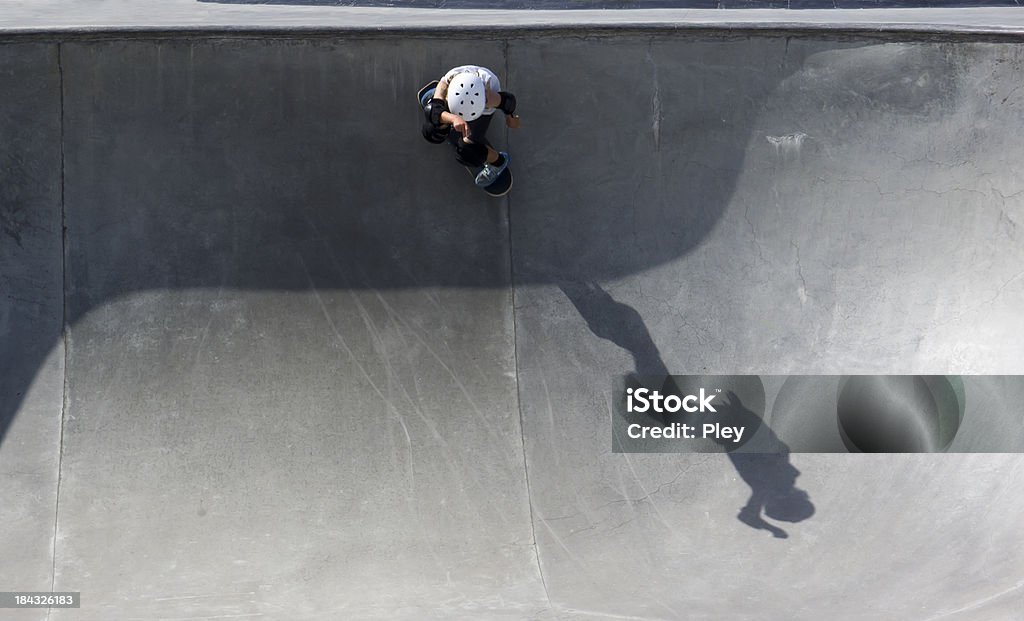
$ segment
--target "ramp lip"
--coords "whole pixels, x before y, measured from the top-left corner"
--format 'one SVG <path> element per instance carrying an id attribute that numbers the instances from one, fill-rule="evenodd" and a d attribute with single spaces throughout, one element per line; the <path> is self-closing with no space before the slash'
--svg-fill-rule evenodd
<path id="1" fill-rule="evenodd" d="M 185 6 L 172 1 L 162 5 L 144 0 L 133 4 L 121 14 L 91 12 L 80 6 L 70 10 L 57 10 L 56 0 L 39 0 L 31 9 L 19 4 L 0 18 L 0 37 L 51 35 L 85 37 L 122 36 L 235 36 L 239 35 L 284 36 L 379 35 L 445 35 L 495 33 L 507 36 L 566 32 L 611 33 L 665 31 L 701 31 L 735 33 L 800 33 L 871 34 L 893 36 L 909 35 L 1024 36 L 1024 8 L 838 9 L 658 9 L 576 10 L 430 9 L 218 4 L 200 1 Z"/>
<path id="2" fill-rule="evenodd" d="M 507 26 L 462 26 L 440 27 L 404 26 L 385 27 L 321 26 L 275 27 L 258 25 L 248 26 L 87 26 L 0 28 L 0 42 L 24 39 L 78 39 L 237 38 L 269 37 L 273 38 L 384 37 L 392 36 L 426 38 L 446 36 L 470 37 L 496 35 L 507 38 L 568 35 L 607 36 L 618 35 L 697 34 L 727 36 L 806 36 L 825 35 L 890 39 L 986 39 L 1024 41 L 1024 26 L 1002 27 L 957 27 L 925 24 L 893 24 L 831 25 L 788 23 L 759 24 L 751 23 L 728 23 L 724 24 L 634 24 L 613 25 L 602 24 Z"/>

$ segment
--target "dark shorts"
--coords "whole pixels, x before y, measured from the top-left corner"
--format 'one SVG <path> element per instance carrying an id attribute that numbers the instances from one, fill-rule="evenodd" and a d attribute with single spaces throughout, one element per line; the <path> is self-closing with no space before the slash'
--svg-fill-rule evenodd
<path id="1" fill-rule="evenodd" d="M 472 144 L 463 143 L 461 133 L 453 130 L 449 134 L 447 140 L 456 150 L 456 159 L 463 165 L 474 167 L 483 166 L 486 160 L 486 147 L 491 145 L 486 136 L 493 115 L 484 115 L 478 119 L 468 122 Z"/>

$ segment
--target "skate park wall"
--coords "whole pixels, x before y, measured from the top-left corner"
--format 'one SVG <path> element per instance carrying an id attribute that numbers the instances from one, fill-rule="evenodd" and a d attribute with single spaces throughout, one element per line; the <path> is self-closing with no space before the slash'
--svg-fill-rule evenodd
<path id="1" fill-rule="evenodd" d="M 29 590 L 76 590 L 89 597 L 80 610 L 14 611 L 14 620 L 190 617 L 444 619 L 1004 619 L 1022 615 L 1020 455 L 623 455 L 610 451 L 610 407 L 615 380 L 629 373 L 1021 373 L 1024 295 L 1024 184 L 1019 175 L 1024 49 L 1015 37 L 631 30 L 597 32 L 556 30 L 459 34 L 233 35 L 136 34 L 7 38 L 0 45 L 0 162 L 0 471 L 3 491 L 0 582 Z M 510 196 L 497 202 L 476 189 L 446 147 L 423 142 L 413 95 L 421 84 L 466 61 L 492 67 L 520 99 L 523 129 L 493 135 L 511 151 L 516 183 Z M 738 511 L 798 489 L 813 507 L 811 515 L 737 520 Z"/>
<path id="2" fill-rule="evenodd" d="M 1013 7 L 1020 6 L 1015 0 L 778 0 L 504 0 L 496 2 L 481 0 L 201 0 L 202 2 L 232 4 L 272 4 L 306 6 L 345 6 L 423 8 L 432 9 L 492 9 L 515 10 L 590 10 L 675 9 L 818 9 L 941 8 Z"/>

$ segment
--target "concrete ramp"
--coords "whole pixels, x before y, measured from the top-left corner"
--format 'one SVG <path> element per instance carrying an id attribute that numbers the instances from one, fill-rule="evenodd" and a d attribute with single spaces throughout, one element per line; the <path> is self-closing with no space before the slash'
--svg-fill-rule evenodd
<path id="1" fill-rule="evenodd" d="M 1024 538 L 1019 527 L 1024 459 L 1016 454 L 848 455 L 632 455 L 611 453 L 612 389 L 628 374 L 1020 374 L 1024 357 L 1023 161 L 1024 45 L 1008 38 L 658 29 L 538 30 L 428 34 L 146 34 L 13 38 L 1 45 L 0 169 L 0 519 L 0 590 L 81 591 L 81 609 L 5 611 L 14 621 L 138 619 L 784 619 L 999 620 L 1024 617 Z M 447 148 L 422 141 L 413 94 L 422 83 L 465 61 L 490 66 L 519 98 L 524 127 L 513 132 L 494 122 L 494 139 L 511 150 L 516 183 L 510 196 L 496 201 L 478 190 Z M 805 492 L 811 514 L 737 513 L 787 485 Z"/>

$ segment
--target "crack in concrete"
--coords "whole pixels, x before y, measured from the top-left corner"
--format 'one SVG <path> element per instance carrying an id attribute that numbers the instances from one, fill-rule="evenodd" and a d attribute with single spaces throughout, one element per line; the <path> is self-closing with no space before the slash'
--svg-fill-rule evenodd
<path id="1" fill-rule="evenodd" d="M 57 480 L 55 498 L 51 555 L 51 582 L 50 591 L 54 592 L 56 588 L 57 547 L 59 528 L 60 495 L 61 489 L 64 446 L 64 427 L 69 408 L 69 393 L 68 362 L 71 343 L 68 315 L 67 234 L 65 188 L 66 165 L 65 152 L 65 90 L 63 60 L 63 44 L 59 42 L 56 46 L 56 55 L 59 90 L 60 164 L 61 253 L 62 313 L 61 319 L 63 348 L 62 382 L 63 388 L 58 445 Z M 49 620 L 53 609 L 48 607 L 45 619 Z"/>
<path id="2" fill-rule="evenodd" d="M 806 302 L 808 297 L 807 292 L 807 283 L 803 273 L 799 246 L 791 239 L 790 244 L 795 251 L 795 261 L 797 270 L 797 274 L 801 282 L 801 286 L 799 290 L 802 304 Z"/>
<path id="3" fill-rule="evenodd" d="M 526 444 L 524 416 L 519 376 L 518 331 L 516 315 L 516 296 L 514 240 L 511 215 L 512 214 L 511 197 L 507 195 L 505 203 L 509 275 L 509 301 L 512 323 L 513 362 L 514 366 L 516 405 L 519 416 L 521 447 L 523 462 L 524 479 L 532 539 L 532 546 L 538 574 L 549 610 L 557 610 L 552 601 L 540 557 L 536 531 L 536 516 L 532 500 Z M 511 75 L 510 68 L 509 39 L 504 39 L 503 44 L 505 79 L 510 81 Z M 508 129 L 505 133 L 506 143 L 511 151 Z"/>

